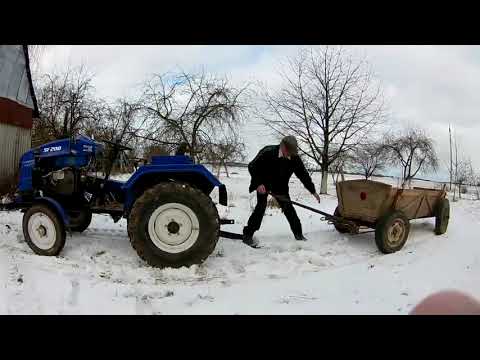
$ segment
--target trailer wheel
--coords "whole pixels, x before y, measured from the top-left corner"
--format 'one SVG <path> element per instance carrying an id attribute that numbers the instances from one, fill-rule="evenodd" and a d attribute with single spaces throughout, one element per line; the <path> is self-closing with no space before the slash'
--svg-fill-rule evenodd
<path id="1" fill-rule="evenodd" d="M 404 245 L 408 237 L 410 228 L 410 224 L 408 219 L 402 211 L 391 211 L 379 219 L 375 228 L 375 241 L 378 248 L 382 253 L 389 254 L 400 250 Z"/>
<path id="2" fill-rule="evenodd" d="M 199 190 L 187 184 L 172 183 L 161 183 L 146 191 L 135 201 L 128 219 L 128 231 L 131 243 L 138 255 L 150 265 L 157 267 L 172 267 L 176 268 L 201 263 L 213 252 L 219 237 L 220 224 L 217 209 L 211 198 Z"/>
<path id="3" fill-rule="evenodd" d="M 39 204 L 33 206 L 26 211 L 23 217 L 23 232 L 27 243 L 34 253 L 44 256 L 55 256 L 59 254 L 65 245 L 66 236 L 64 223 L 57 213 L 48 206 L 43 204 Z"/>
<path id="4" fill-rule="evenodd" d="M 449 200 L 444 198 L 440 200 L 437 204 L 435 211 L 435 229 L 434 231 L 436 235 L 440 235 L 445 233 L 447 229 L 449 221 L 450 209 Z"/>
<path id="5" fill-rule="evenodd" d="M 349 231 L 350 230 L 346 227 L 339 224 L 334 223 L 334 226 L 336 230 L 340 233 L 348 233 Z M 334 212 L 334 216 L 336 216 L 341 217 L 340 210 L 339 212 L 338 206 L 337 206 Z"/>
<path id="6" fill-rule="evenodd" d="M 80 233 L 86 230 L 90 224 L 92 219 L 92 213 L 90 209 L 85 208 L 79 210 L 69 211 L 68 214 L 70 218 L 70 230 L 74 232 L 78 232 Z"/>

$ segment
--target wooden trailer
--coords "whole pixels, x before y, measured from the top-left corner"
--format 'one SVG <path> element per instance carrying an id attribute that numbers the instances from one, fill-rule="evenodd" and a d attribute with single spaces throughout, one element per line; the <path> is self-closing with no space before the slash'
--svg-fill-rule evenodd
<path id="1" fill-rule="evenodd" d="M 410 228 L 410 220 L 415 219 L 435 217 L 435 234 L 440 235 L 446 232 L 448 225 L 450 213 L 449 202 L 447 198 L 445 189 L 440 190 L 416 187 L 412 189 L 400 189 L 384 183 L 367 180 L 347 180 L 349 181 L 338 182 L 336 187 L 338 200 L 338 205 L 333 215 L 338 219 L 332 222 L 337 230 L 342 233 L 358 233 L 362 227 L 375 229 L 375 239 L 378 249 L 384 253 L 390 253 L 400 250 L 407 240 Z"/>

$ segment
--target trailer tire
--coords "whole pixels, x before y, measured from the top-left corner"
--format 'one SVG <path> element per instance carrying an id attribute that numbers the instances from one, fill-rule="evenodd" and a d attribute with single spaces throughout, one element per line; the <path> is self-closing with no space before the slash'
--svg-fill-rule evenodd
<path id="1" fill-rule="evenodd" d="M 339 224 L 334 223 L 334 226 L 336 230 L 340 233 L 344 234 L 345 233 L 349 233 L 349 229 L 346 227 Z M 334 216 L 338 217 L 342 217 L 341 216 L 338 206 L 337 206 L 334 212 Z"/>
<path id="2" fill-rule="evenodd" d="M 402 211 L 393 210 L 381 217 L 378 221 L 375 228 L 375 241 L 378 248 L 382 253 L 386 254 L 393 253 L 400 250 L 406 242 L 409 234 L 410 226 L 409 220 Z"/>
<path id="3" fill-rule="evenodd" d="M 80 210 L 70 211 L 68 213 L 70 220 L 70 230 L 73 232 L 78 232 L 80 233 L 86 230 L 89 226 L 91 222 L 92 218 L 92 213 L 90 209 L 86 208 Z"/>
<path id="4" fill-rule="evenodd" d="M 198 189 L 183 183 L 170 182 L 158 184 L 144 192 L 136 201 L 133 206 L 128 219 L 128 232 L 132 246 L 140 257 L 150 265 L 156 267 L 170 267 L 177 268 L 202 263 L 214 250 L 219 237 L 220 223 L 217 209 L 211 198 Z"/>
<path id="5" fill-rule="evenodd" d="M 24 236 L 27 243 L 34 253 L 44 256 L 56 256 L 61 252 L 65 244 L 66 235 L 64 223 L 56 211 L 49 206 L 44 204 L 37 204 L 28 209 L 24 214 L 22 224 Z"/>
<path id="6" fill-rule="evenodd" d="M 435 229 L 434 231 L 436 235 L 440 235 L 444 234 L 447 230 L 449 221 L 450 211 L 449 199 L 442 198 L 437 204 L 435 211 Z"/>

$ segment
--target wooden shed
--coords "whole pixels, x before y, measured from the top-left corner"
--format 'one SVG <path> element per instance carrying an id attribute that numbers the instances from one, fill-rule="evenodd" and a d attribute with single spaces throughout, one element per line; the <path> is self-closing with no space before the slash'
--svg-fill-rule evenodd
<path id="1" fill-rule="evenodd" d="M 31 134 L 33 119 L 38 117 L 38 110 L 31 76 L 28 51 L 28 45 L 0 45 L 0 186 L 10 182 L 17 172 L 21 155 L 31 147 Z"/>

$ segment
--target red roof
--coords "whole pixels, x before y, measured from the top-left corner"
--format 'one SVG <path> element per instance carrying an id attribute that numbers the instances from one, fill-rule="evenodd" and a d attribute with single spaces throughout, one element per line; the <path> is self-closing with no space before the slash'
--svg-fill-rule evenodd
<path id="1" fill-rule="evenodd" d="M 28 50 L 28 45 L 0 45 L 0 122 L 31 129 L 32 125 L 32 117 L 38 117 L 38 109 L 31 77 Z"/>
<path id="2" fill-rule="evenodd" d="M 0 98 L 0 123 L 4 123 L 30 129 L 32 128 L 32 120 L 33 110 L 16 102 L 6 98 Z"/>

